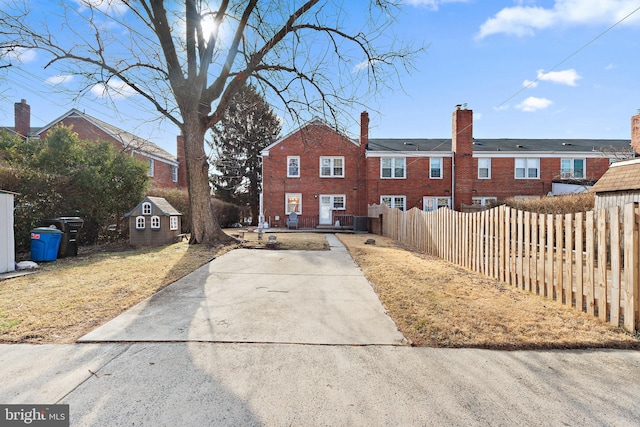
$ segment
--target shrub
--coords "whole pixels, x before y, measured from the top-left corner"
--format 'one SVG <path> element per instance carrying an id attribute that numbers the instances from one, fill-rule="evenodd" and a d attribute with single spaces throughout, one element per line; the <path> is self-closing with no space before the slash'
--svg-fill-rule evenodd
<path id="1" fill-rule="evenodd" d="M 564 214 L 582 212 L 586 212 L 594 209 L 594 203 L 595 197 L 593 193 L 581 193 L 577 194 L 544 197 L 537 199 L 529 199 L 509 198 L 504 200 L 504 204 L 515 209 L 543 214 Z"/>

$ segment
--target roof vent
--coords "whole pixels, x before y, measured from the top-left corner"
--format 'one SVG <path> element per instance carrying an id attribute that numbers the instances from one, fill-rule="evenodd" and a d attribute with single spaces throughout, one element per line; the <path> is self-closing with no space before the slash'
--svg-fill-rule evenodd
<path id="1" fill-rule="evenodd" d="M 571 146 L 572 144 L 568 142 L 563 142 L 562 145 L 565 146 Z"/>
<path id="2" fill-rule="evenodd" d="M 519 148 L 524 148 L 524 146 L 520 144 L 517 144 L 516 147 Z"/>
<path id="3" fill-rule="evenodd" d="M 410 142 L 405 142 L 402 144 L 409 146 L 413 146 L 416 145 Z"/>

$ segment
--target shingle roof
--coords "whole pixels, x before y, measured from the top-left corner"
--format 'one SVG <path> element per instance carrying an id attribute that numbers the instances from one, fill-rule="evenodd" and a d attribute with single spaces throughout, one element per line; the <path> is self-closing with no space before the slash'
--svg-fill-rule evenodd
<path id="1" fill-rule="evenodd" d="M 613 163 L 606 172 L 591 189 L 590 191 L 594 193 L 630 190 L 640 190 L 640 159 L 633 159 L 635 160 L 622 161 Z"/>
<path id="2" fill-rule="evenodd" d="M 473 152 L 543 152 L 547 153 L 560 152 L 564 153 L 579 152 L 598 152 L 612 150 L 631 150 L 630 140 L 617 139 L 514 139 L 502 138 L 504 139 L 474 139 Z M 450 138 L 421 139 L 409 138 L 370 138 L 369 142 L 368 151 L 452 151 L 452 142 Z"/>
<path id="3" fill-rule="evenodd" d="M 68 117 L 78 117 L 83 118 L 104 131 L 122 143 L 125 150 L 133 150 L 137 151 L 166 160 L 173 163 L 177 163 L 177 159 L 172 154 L 161 148 L 152 142 L 139 137 L 133 134 L 101 120 L 75 109 L 73 109 L 43 127 L 38 129 L 34 134 L 41 134 L 45 131 Z"/>
<path id="4" fill-rule="evenodd" d="M 146 202 L 150 202 L 154 205 L 166 216 L 180 216 L 183 214 L 177 210 L 164 198 L 159 197 L 147 196 L 132 210 L 124 214 L 125 218 L 131 216 L 142 203 Z"/>

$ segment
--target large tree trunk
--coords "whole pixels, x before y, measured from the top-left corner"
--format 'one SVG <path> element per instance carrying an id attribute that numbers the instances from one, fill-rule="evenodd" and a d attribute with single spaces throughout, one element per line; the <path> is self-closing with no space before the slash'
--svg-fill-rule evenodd
<path id="1" fill-rule="evenodd" d="M 192 227 L 190 240 L 189 244 L 201 244 L 214 245 L 230 243 L 234 240 L 221 229 L 214 215 L 211 200 L 211 194 L 209 178 L 209 167 L 208 158 L 204 150 L 204 137 L 206 129 L 199 122 L 198 118 L 184 117 L 185 121 L 184 130 L 184 142 L 188 188 Z"/>

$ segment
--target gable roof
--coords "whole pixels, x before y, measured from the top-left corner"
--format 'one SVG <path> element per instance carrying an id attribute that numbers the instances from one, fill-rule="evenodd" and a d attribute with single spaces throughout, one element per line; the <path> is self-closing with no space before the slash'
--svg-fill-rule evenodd
<path id="1" fill-rule="evenodd" d="M 152 203 L 155 207 L 159 209 L 163 215 L 168 216 L 180 216 L 183 214 L 175 209 L 165 198 L 149 196 L 146 196 L 136 207 L 129 212 L 123 215 L 127 217 L 131 216 L 143 203 L 147 202 Z"/>
<path id="2" fill-rule="evenodd" d="M 159 159 L 177 166 L 177 160 L 175 156 L 151 142 L 94 117 L 75 109 L 69 111 L 33 133 L 38 136 L 42 135 L 46 131 L 67 118 L 74 117 L 82 118 L 111 136 L 113 138 L 121 143 L 126 151 L 136 151 Z"/>
<path id="3" fill-rule="evenodd" d="M 285 135 L 266 147 L 261 151 L 261 155 L 266 155 L 270 149 L 274 147 L 293 135 L 299 132 L 306 127 L 311 126 L 318 126 L 325 127 L 338 134 L 347 140 L 351 142 L 357 146 L 359 146 L 359 142 L 356 141 L 350 138 L 330 125 L 324 120 L 318 117 L 314 117 L 314 118 L 307 122 Z"/>
<path id="4" fill-rule="evenodd" d="M 601 178 L 595 184 L 590 191 L 595 193 L 602 192 L 606 192 L 630 190 L 640 190 L 640 159 L 634 159 L 632 160 L 622 161 L 611 164 L 609 168 Z"/>
<path id="5" fill-rule="evenodd" d="M 627 150 L 631 151 L 630 140 L 576 139 L 479 139 L 473 138 L 473 149 L 475 153 L 488 153 L 492 152 L 515 153 L 587 153 L 602 154 L 603 150 L 616 150 L 620 151 Z M 427 152 L 431 151 L 443 152 L 452 150 L 452 142 L 451 138 L 418 139 L 414 138 L 369 138 L 368 151 L 408 152 L 412 151 Z"/>

